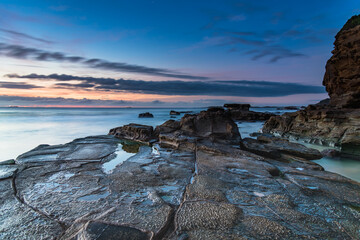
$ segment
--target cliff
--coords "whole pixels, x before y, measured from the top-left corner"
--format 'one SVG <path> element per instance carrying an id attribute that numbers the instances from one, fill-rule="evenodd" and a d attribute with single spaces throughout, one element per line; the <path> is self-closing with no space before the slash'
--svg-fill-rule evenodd
<path id="1" fill-rule="evenodd" d="M 310 142 L 325 145 L 333 145 L 341 148 L 342 153 L 360 156 L 360 56 L 360 16 L 355 16 L 348 20 L 348 21 L 335 37 L 333 54 L 326 64 L 326 72 L 324 76 L 323 83 L 330 97 L 330 101 L 323 101 L 315 105 L 310 105 L 304 109 L 293 113 L 287 113 L 281 116 L 275 116 L 270 118 L 264 125 L 263 132 L 277 134 L 288 137 L 302 138 Z"/>
<path id="2" fill-rule="evenodd" d="M 355 16 L 348 20 L 348 21 L 337 35 L 335 38 L 333 54 L 326 64 L 326 71 L 323 82 L 330 97 L 330 105 L 342 108 L 346 107 L 349 108 L 360 108 L 360 24 L 360 14 L 359 16 Z"/>

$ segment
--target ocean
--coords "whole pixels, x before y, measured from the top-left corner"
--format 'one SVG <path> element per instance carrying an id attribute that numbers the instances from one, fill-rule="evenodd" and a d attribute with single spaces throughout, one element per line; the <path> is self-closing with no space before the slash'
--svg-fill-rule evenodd
<path id="1" fill-rule="evenodd" d="M 116 127 L 131 123 L 136 123 L 154 126 L 160 125 L 167 120 L 171 119 L 169 113 L 172 109 L 164 108 L 61 108 L 0 108 L 0 161 L 11 159 L 15 159 L 17 156 L 34 148 L 40 144 L 60 144 L 72 141 L 74 139 L 94 135 L 106 135 L 110 129 Z M 360 182 L 360 161 L 354 159 L 344 158 L 330 158 L 326 157 L 315 161 L 329 171 L 335 172 Z M 241 122 L 236 124 L 238 124 L 240 132 L 243 138 L 248 137 L 251 132 L 258 132 L 262 128 L 263 122 Z M 274 112 L 281 114 L 286 111 L 275 108 L 255 108 L 251 110 L 266 112 L 264 111 Z M 183 109 L 173 109 L 178 111 L 191 111 L 196 114 L 205 108 L 185 108 Z M 155 118 L 138 118 L 138 113 L 151 112 Z M 179 119 L 185 114 L 182 114 L 172 119 Z M 310 145 L 306 146 L 317 148 L 320 146 Z"/>

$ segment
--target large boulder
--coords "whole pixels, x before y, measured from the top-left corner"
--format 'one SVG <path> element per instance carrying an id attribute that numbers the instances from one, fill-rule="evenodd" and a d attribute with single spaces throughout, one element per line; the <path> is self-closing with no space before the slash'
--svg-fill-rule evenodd
<path id="1" fill-rule="evenodd" d="M 161 125 L 156 128 L 158 133 L 168 133 L 173 132 L 178 130 L 185 134 L 189 136 L 198 137 L 215 137 L 232 140 L 240 140 L 240 134 L 237 126 L 228 113 L 223 110 L 223 108 L 213 107 L 206 111 L 202 111 L 198 114 L 187 114 L 182 117 L 180 121 L 170 120 Z"/>
<path id="2" fill-rule="evenodd" d="M 156 127 L 155 132 L 159 139 L 160 144 L 170 147 L 188 149 L 194 149 L 196 140 L 206 138 L 212 141 L 224 141 L 231 144 L 238 144 L 241 139 L 241 137 L 237 126 L 228 113 L 222 107 L 210 107 L 207 111 L 203 111 L 198 114 L 185 114 L 180 121 L 170 120 L 161 125 Z"/>
<path id="3" fill-rule="evenodd" d="M 152 126 L 143 125 L 139 124 L 131 123 L 132 124 L 125 125 L 121 127 L 114 128 L 109 131 L 109 135 L 113 135 L 118 138 L 123 139 L 142 142 L 149 142 L 155 139 L 154 131 Z"/>

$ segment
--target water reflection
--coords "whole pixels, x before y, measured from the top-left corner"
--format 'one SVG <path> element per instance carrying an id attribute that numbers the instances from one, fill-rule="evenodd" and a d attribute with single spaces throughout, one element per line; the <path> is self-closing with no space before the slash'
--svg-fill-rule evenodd
<path id="1" fill-rule="evenodd" d="M 104 172 L 108 174 L 112 173 L 115 168 L 119 165 L 120 165 L 138 152 L 140 147 L 142 144 L 135 142 L 125 140 L 121 140 L 119 143 L 117 150 L 115 152 L 116 155 L 115 158 L 103 164 L 103 168 Z"/>

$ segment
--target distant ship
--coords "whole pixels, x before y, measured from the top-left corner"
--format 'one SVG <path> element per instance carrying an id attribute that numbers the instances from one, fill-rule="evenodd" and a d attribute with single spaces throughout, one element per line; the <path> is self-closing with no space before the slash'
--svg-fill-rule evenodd
<path id="1" fill-rule="evenodd" d="M 12 108 L 19 108 L 19 106 L 15 105 L 10 105 L 7 107 Z"/>

